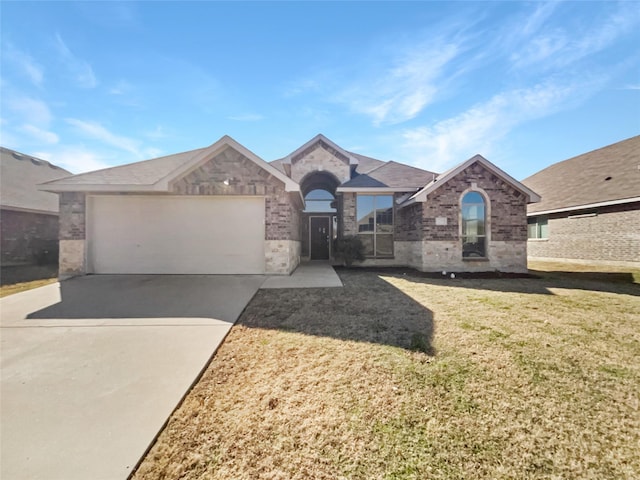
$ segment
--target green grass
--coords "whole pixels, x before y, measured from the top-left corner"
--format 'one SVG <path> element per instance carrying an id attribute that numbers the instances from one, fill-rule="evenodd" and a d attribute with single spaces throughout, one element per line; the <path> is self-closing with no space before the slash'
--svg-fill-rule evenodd
<path id="1" fill-rule="evenodd" d="M 640 423 L 638 386 L 640 382 L 640 286 L 627 273 L 606 272 L 594 279 L 590 272 L 539 272 L 539 278 L 439 279 L 412 274 L 341 270 L 344 289 L 261 290 L 247 308 L 199 382 L 176 411 L 133 478 L 290 479 L 513 479 L 579 478 L 584 479 L 631 479 L 640 477 Z"/>

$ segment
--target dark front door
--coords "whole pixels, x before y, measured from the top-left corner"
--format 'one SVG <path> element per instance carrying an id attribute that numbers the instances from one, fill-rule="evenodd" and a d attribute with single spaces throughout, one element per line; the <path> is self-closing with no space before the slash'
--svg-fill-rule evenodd
<path id="1" fill-rule="evenodd" d="M 329 242 L 331 237 L 330 226 L 330 221 L 329 217 L 310 217 L 310 260 L 329 260 Z"/>

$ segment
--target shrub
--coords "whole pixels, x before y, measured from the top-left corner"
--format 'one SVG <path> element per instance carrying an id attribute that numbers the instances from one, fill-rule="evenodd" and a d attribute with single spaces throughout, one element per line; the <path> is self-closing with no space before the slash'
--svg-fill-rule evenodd
<path id="1" fill-rule="evenodd" d="M 351 267 L 354 262 L 359 262 L 365 260 L 364 250 L 364 246 L 361 239 L 355 235 L 347 236 L 338 239 L 336 243 L 335 255 L 337 259 L 342 260 L 342 261 L 346 267 Z"/>

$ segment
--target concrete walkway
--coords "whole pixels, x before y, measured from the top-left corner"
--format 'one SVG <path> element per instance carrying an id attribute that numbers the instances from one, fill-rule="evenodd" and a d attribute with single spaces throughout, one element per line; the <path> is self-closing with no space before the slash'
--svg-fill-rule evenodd
<path id="1" fill-rule="evenodd" d="M 264 289 L 291 288 L 315 288 L 338 287 L 343 287 L 342 282 L 329 262 L 321 261 L 302 262 L 290 276 L 269 276 L 260 288 Z"/>
<path id="2" fill-rule="evenodd" d="M 0 478 L 10 480 L 42 479 L 51 480 L 125 480 L 182 397 L 187 392 L 244 308 L 264 281 L 264 276 L 181 276 L 108 275 L 80 277 L 0 299 L 0 367 L 1 371 L 0 440 Z"/>

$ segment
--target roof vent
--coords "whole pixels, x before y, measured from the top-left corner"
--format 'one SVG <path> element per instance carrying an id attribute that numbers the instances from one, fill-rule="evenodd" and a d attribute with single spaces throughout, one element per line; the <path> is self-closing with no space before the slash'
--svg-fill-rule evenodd
<path id="1" fill-rule="evenodd" d="M 607 176 L 605 179 L 605 181 L 608 181 L 612 179 L 612 177 L 611 176 Z"/>
<path id="2" fill-rule="evenodd" d="M 37 166 L 41 165 L 42 163 L 41 161 L 33 158 L 30 159 L 33 164 Z"/>
<path id="3" fill-rule="evenodd" d="M 16 159 L 19 160 L 23 160 L 24 158 L 24 156 L 16 152 L 12 152 L 12 156 Z"/>

